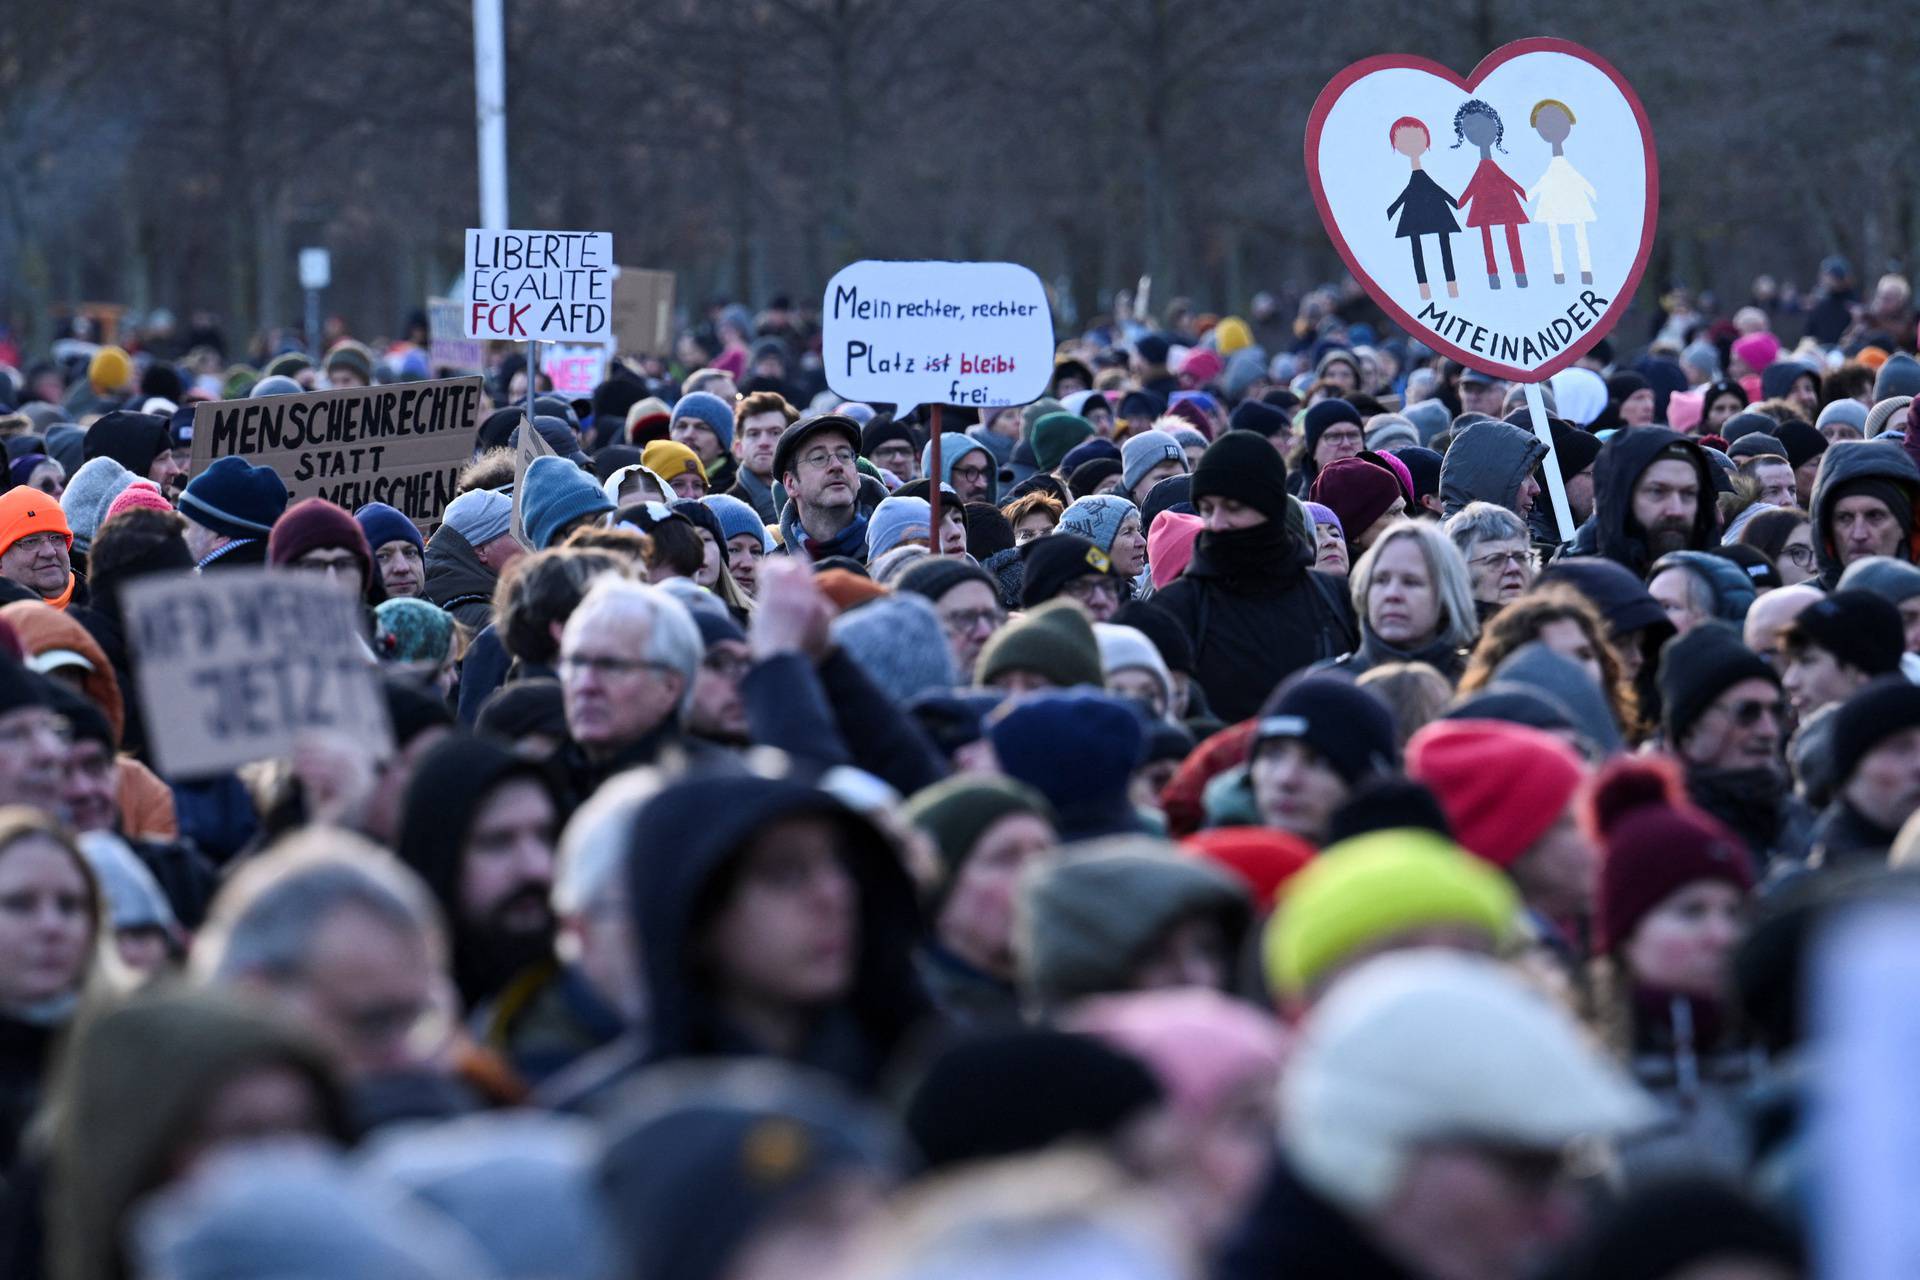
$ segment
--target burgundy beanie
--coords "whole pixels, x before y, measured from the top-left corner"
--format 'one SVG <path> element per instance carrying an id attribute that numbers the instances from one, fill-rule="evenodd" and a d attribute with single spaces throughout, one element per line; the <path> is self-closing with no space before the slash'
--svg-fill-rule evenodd
<path id="1" fill-rule="evenodd" d="M 1520 725 L 1488 720 L 1437 720 L 1416 732 L 1405 747 L 1406 774 L 1434 792 L 1461 847 L 1506 871 L 1566 814 L 1585 778 L 1586 769 L 1578 753 L 1550 733 Z"/>
<path id="2" fill-rule="evenodd" d="M 275 522 L 268 540 L 268 564 L 287 567 L 309 551 L 322 548 L 344 548 L 355 555 L 361 566 L 363 583 L 375 581 L 371 550 L 359 522 L 345 509 L 323 498 L 315 497 L 292 504 Z"/>
<path id="3" fill-rule="evenodd" d="M 1594 945 L 1597 954 L 1617 954 L 1643 920 L 1668 897 L 1696 881 L 1719 880 L 1749 893 L 1755 881 L 1749 854 L 1741 840 L 1716 819 L 1695 807 L 1687 797 L 1679 767 L 1668 758 L 1623 755 L 1604 767 L 1590 795 L 1587 813 L 1588 827 L 1602 848 L 1594 927 Z"/>
<path id="4" fill-rule="evenodd" d="M 1334 511 L 1351 539 L 1365 534 L 1391 507 L 1396 498 L 1405 498 L 1397 475 L 1379 465 L 1356 457 L 1340 459 L 1321 469 L 1313 483 L 1310 494 L 1311 500 L 1322 504 Z"/>

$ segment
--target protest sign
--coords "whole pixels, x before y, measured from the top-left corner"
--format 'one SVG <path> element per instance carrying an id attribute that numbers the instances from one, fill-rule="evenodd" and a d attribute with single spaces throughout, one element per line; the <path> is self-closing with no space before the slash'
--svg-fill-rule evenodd
<path id="1" fill-rule="evenodd" d="M 605 232 L 566 232 L 474 229 L 467 230 L 465 264 L 469 292 L 465 334 L 471 338 L 531 342 L 610 342 L 613 271 L 612 236 Z"/>
<path id="2" fill-rule="evenodd" d="M 1371 57 L 1346 68 L 1323 89 L 1310 113 L 1305 142 L 1305 169 L 1326 231 L 1357 280 L 1397 323 L 1438 351 L 1471 367 L 1514 381 L 1537 382 L 1570 365 L 1607 334 L 1633 297 L 1653 244 L 1658 198 L 1658 167 L 1649 119 L 1628 82 L 1599 56 L 1569 41 L 1543 38 L 1518 41 L 1494 51 L 1464 79 L 1440 64 L 1403 54 Z"/>
<path id="3" fill-rule="evenodd" d="M 435 524 L 454 495 L 460 469 L 471 459 L 477 436 L 482 379 L 469 377 L 199 404 L 194 413 L 191 472 L 198 476 L 216 459 L 233 455 L 276 470 L 294 499 L 321 496 L 351 511 L 368 502 L 381 501 L 399 509 L 425 531 Z"/>
<path id="4" fill-rule="evenodd" d="M 465 337 L 465 302 L 459 299 L 433 298 L 428 301 L 430 342 L 429 349 L 429 367 L 436 373 L 465 374 L 483 372 L 486 364 L 484 343 Z"/>
<path id="5" fill-rule="evenodd" d="M 827 286 L 822 309 L 823 358 L 830 388 L 843 399 L 892 404 L 899 419 L 921 404 L 980 407 L 1027 403 L 1042 395 L 1053 370 L 1054 339 L 1049 302 L 1039 279 L 1029 269 L 1009 262 L 866 261 L 844 267 Z"/>
<path id="6" fill-rule="evenodd" d="M 590 397 L 597 386 L 604 380 L 610 352 L 608 347 L 592 344 L 555 344 L 541 350 L 541 370 L 551 379 L 554 393 L 570 399 Z"/>
<path id="7" fill-rule="evenodd" d="M 613 288 L 613 327 L 615 344 L 620 351 L 635 355 L 669 355 L 673 339 L 673 313 L 676 277 L 672 272 L 622 267 L 617 270 Z"/>
<path id="8" fill-rule="evenodd" d="M 526 531 L 523 512 L 526 473 L 533 461 L 541 456 L 557 456 L 544 437 L 530 425 L 530 420 L 524 416 L 516 429 L 514 478 L 510 522 L 510 531 L 515 540 L 529 550 L 536 550 Z"/>
<path id="9" fill-rule="evenodd" d="M 203 576 L 192 573 L 157 575 L 128 584 L 122 597 L 149 742 L 162 775 L 174 780 L 222 774 L 250 761 L 288 756 L 298 735 L 313 730 L 344 734 L 373 760 L 392 754 L 391 730 L 376 667 L 360 636 L 362 610 L 357 594 L 317 573 L 262 569 Z"/>

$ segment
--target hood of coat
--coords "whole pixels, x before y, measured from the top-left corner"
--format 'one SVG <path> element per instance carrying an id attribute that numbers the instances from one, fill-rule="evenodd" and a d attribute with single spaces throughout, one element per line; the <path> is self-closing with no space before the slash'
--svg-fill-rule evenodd
<path id="1" fill-rule="evenodd" d="M 490 601 L 499 576 L 479 559 L 477 551 L 464 536 L 444 522 L 434 532 L 427 546 L 424 558 L 425 570 L 424 593 L 431 602 L 444 607 L 448 602 L 477 595 Z"/>
<path id="2" fill-rule="evenodd" d="M 1920 470 L 1903 449 L 1882 442 L 1854 441 L 1833 444 L 1823 453 L 1812 494 L 1811 511 L 1816 559 L 1821 583 L 1832 590 L 1843 569 L 1830 533 L 1836 488 L 1861 479 L 1883 479 L 1905 491 L 1916 517 L 1905 559 L 1920 562 Z"/>
<path id="3" fill-rule="evenodd" d="M 1474 422 L 1457 435 L 1441 460 L 1440 489 L 1445 517 L 1453 515 L 1473 500 L 1488 501 L 1513 511 L 1522 484 L 1545 457 L 1548 450 L 1530 430 L 1504 422 Z"/>
<path id="4" fill-rule="evenodd" d="M 872 1043 L 888 1046 L 925 1012 L 926 1001 L 911 958 L 918 935 L 917 897 L 897 854 L 876 826 L 827 793 L 794 780 L 728 773 L 690 778 L 653 799 L 636 815 L 628 873 L 640 964 L 648 990 L 653 1057 L 699 1056 L 742 1047 L 739 1034 L 725 1026 L 706 985 L 697 951 L 704 926 L 718 908 L 730 876 L 747 844 L 768 826 L 790 818 L 821 817 L 837 823 L 844 833 L 848 867 L 858 889 L 858 956 L 848 1005 Z"/>
<path id="5" fill-rule="evenodd" d="M 1622 564 L 1637 574 L 1644 574 L 1652 559 L 1643 531 L 1632 517 L 1633 491 L 1642 473 L 1667 449 L 1678 447 L 1693 465 L 1698 477 L 1700 499 L 1688 548 L 1702 549 L 1713 545 L 1719 526 L 1711 461 L 1695 441 L 1664 428 L 1642 427 L 1618 431 L 1601 449 L 1594 466 L 1594 518 L 1598 554 Z"/>

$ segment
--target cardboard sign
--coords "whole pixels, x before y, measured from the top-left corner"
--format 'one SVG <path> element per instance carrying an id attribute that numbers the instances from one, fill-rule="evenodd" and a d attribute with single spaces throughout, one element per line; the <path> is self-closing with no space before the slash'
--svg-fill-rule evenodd
<path id="1" fill-rule="evenodd" d="M 868 261 L 845 266 L 828 284 L 822 307 L 823 358 L 829 386 L 843 399 L 895 405 L 895 417 L 904 417 L 920 404 L 993 406 L 1029 403 L 1041 396 L 1051 375 L 1055 345 L 1049 301 L 1036 274 L 1012 262 Z"/>
<path id="2" fill-rule="evenodd" d="M 376 667 L 360 636 L 362 612 L 358 599 L 321 574 L 261 569 L 152 576 L 130 584 L 123 595 L 130 644 L 151 746 L 161 773 L 172 780 L 223 774 L 248 762 L 287 756 L 301 733 L 322 730 L 346 734 L 376 760 L 392 753 L 392 735 Z"/>
<path id="3" fill-rule="evenodd" d="M 590 397 L 597 386 L 604 381 L 610 353 L 608 347 L 589 344 L 556 344 L 541 349 L 541 369 L 552 380 L 554 393 L 570 399 Z"/>
<path id="4" fill-rule="evenodd" d="M 392 505 L 428 531 L 455 496 L 459 472 L 471 458 L 477 437 L 482 381 L 478 376 L 199 404 L 194 416 L 191 472 L 197 476 L 219 457 L 239 456 L 277 471 L 295 501 L 319 495 L 351 511 L 374 500 Z"/>
<path id="5" fill-rule="evenodd" d="M 1464 78 L 1426 59 L 1390 54 L 1352 64 L 1333 79 L 1316 99 L 1306 130 L 1305 166 L 1320 216 L 1337 250 L 1361 285 L 1408 332 L 1461 363 L 1513 381 L 1538 382 L 1570 364 L 1607 334 L 1633 297 L 1653 243 L 1658 197 L 1658 167 L 1649 119 L 1628 82 L 1596 54 L 1562 39 L 1516 41 L 1497 50 Z"/>
<path id="6" fill-rule="evenodd" d="M 429 366 L 436 373 L 463 374 L 484 372 L 486 365 L 485 344 L 465 337 L 465 304 L 461 299 L 433 298 L 428 301 L 430 342 L 429 349 Z"/>
<path id="7" fill-rule="evenodd" d="M 557 456 L 544 437 L 530 425 L 529 421 L 523 414 L 515 438 L 515 459 L 510 528 L 510 532 L 516 541 L 528 550 L 538 550 L 532 544 L 525 527 L 523 511 L 526 472 L 534 460 L 543 456 Z"/>
<path id="8" fill-rule="evenodd" d="M 620 267 L 614 280 L 613 299 L 615 344 L 620 351 L 639 356 L 666 356 L 670 354 L 674 337 L 673 318 L 676 276 L 671 272 Z"/>
<path id="9" fill-rule="evenodd" d="M 529 342 L 611 342 L 613 260 L 611 233 L 498 230 L 467 230 L 465 264 L 469 292 L 465 334 L 470 338 Z"/>

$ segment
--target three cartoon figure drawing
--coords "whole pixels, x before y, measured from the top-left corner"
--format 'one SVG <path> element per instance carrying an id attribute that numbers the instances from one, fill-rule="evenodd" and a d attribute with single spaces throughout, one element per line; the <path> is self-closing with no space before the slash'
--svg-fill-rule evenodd
<path id="1" fill-rule="evenodd" d="M 1566 284 L 1562 230 L 1571 228 L 1582 285 L 1593 283 L 1588 225 L 1596 221 L 1596 190 L 1565 156 L 1564 147 L 1576 121 L 1572 109 L 1558 99 L 1543 99 L 1532 108 L 1528 123 L 1553 150 L 1548 165 L 1531 187 L 1523 187 L 1493 159 L 1496 150 L 1505 155 L 1503 119 L 1492 105 L 1478 98 L 1466 101 L 1453 116 L 1454 149 L 1470 143 L 1480 151 L 1480 161 L 1457 199 L 1425 170 L 1421 159 L 1432 145 L 1427 124 L 1413 115 L 1400 117 L 1388 129 L 1390 147 L 1410 162 L 1410 180 L 1385 212 L 1390 220 L 1398 217 L 1393 236 L 1408 240 L 1421 300 L 1433 297 L 1421 238 L 1431 234 L 1438 242 L 1444 283 L 1450 297 L 1459 297 L 1450 237 L 1462 231 L 1453 211 L 1464 213 L 1466 228 L 1479 228 L 1489 289 L 1502 288 L 1494 232 L 1502 228 L 1514 287 L 1529 287 L 1519 228 L 1532 221 L 1547 231 L 1555 284 Z"/>

